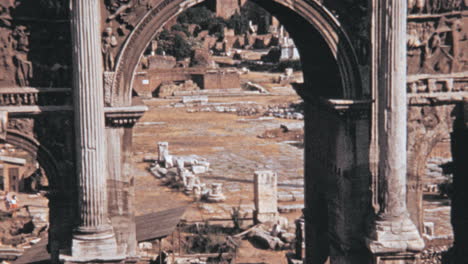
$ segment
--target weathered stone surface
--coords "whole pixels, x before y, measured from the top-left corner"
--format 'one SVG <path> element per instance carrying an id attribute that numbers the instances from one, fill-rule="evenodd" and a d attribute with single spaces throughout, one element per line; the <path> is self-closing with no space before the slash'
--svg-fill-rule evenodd
<path id="1" fill-rule="evenodd" d="M 225 201 L 226 199 L 225 195 L 223 193 L 222 188 L 222 184 L 220 183 L 214 183 L 212 184 L 211 185 L 211 189 L 207 197 L 207 201 L 210 202 L 216 202 L 216 203 Z"/>
<path id="2" fill-rule="evenodd" d="M 377 58 L 381 64 L 379 70 L 386 77 L 379 80 L 379 89 L 384 92 L 379 94 L 378 123 L 379 167 L 378 173 L 380 180 L 379 190 L 382 194 L 379 201 L 380 209 L 367 240 L 367 245 L 372 253 L 395 253 L 408 251 L 421 251 L 424 247 L 424 243 L 416 227 L 409 217 L 406 204 L 406 154 L 407 128 L 406 124 L 407 110 L 406 92 L 404 88 L 406 84 L 406 5 L 405 1 L 385 1 L 381 4 L 391 8 L 379 8 L 377 18 L 382 24 L 379 32 L 381 36 Z"/>
<path id="3" fill-rule="evenodd" d="M 76 65 L 73 78 L 74 82 L 75 102 L 75 117 L 76 155 L 79 180 L 79 224 L 73 236 L 71 251 L 71 256 L 61 256 L 68 261 L 85 261 L 93 259 L 111 260 L 124 259 L 122 255 L 118 254 L 116 240 L 113 230 L 109 223 L 108 214 L 107 191 L 101 191 L 107 189 L 105 147 L 103 78 L 102 74 L 103 64 L 101 57 L 99 33 L 100 14 L 99 3 L 87 0 L 73 1 L 72 34 L 76 47 L 73 54 L 73 58 Z"/>
<path id="4" fill-rule="evenodd" d="M 191 168 L 191 169 L 194 174 L 198 174 L 207 172 L 207 167 L 199 165 L 193 165 Z"/>
<path id="5" fill-rule="evenodd" d="M 277 218 L 278 214 L 277 201 L 277 174 L 271 171 L 256 171 L 254 175 L 254 191 L 255 213 L 255 221 L 262 223 L 262 222 L 271 221 L 275 222 Z"/>
<path id="6" fill-rule="evenodd" d="M 264 248 L 267 249 L 279 250 L 280 249 L 284 246 L 284 242 L 282 242 L 280 238 L 273 236 L 270 235 L 266 232 L 262 230 L 257 228 L 248 233 L 248 237 L 254 241 L 254 243 L 258 243 L 259 246 Z"/>

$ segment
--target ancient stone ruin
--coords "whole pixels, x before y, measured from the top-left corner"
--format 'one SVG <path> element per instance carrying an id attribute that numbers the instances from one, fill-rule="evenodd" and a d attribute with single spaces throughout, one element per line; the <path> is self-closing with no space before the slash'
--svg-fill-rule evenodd
<path id="1" fill-rule="evenodd" d="M 396 0 L 348 1 L 266 0 L 255 2 L 280 20 L 287 29 L 300 55 L 303 81 L 294 88 L 304 101 L 305 139 L 304 152 L 305 206 L 304 210 L 305 240 L 305 263 L 414 263 L 431 260 L 431 255 L 442 256 L 449 246 L 437 246 L 422 237 L 424 229 L 430 235 L 432 227 L 424 222 L 424 177 L 427 159 L 440 141 L 449 141 L 453 174 L 450 221 L 453 232 L 453 247 L 450 251 L 450 262 L 468 263 L 468 214 L 466 205 L 468 184 L 466 164 L 468 131 L 467 58 L 468 2 L 464 0 Z M 189 82 L 193 74 L 222 81 L 223 73 L 231 84 L 237 80 L 227 70 L 215 68 L 216 74 L 207 73 L 208 69 L 189 69 L 190 61 L 168 59 L 151 69 L 152 59 L 145 70 L 166 73 L 150 76 L 144 72 L 140 57 L 155 53 L 154 37 L 175 17 L 196 3 L 188 0 L 103 1 L 87 0 L 58 1 L 54 0 L 2 0 L 0 4 L 0 107 L 1 115 L 0 140 L 33 154 L 47 178 L 50 219 L 47 247 L 52 263 L 134 263 L 138 254 L 134 206 L 134 174 L 132 168 L 132 135 L 135 124 L 148 108 L 135 96 L 150 97 L 166 78 L 178 86 L 166 88 L 173 95 L 177 89 L 188 89 L 181 94 L 199 91 Z M 216 200 L 221 196 L 220 185 L 202 187 L 193 175 L 207 164 L 195 157 L 176 157 L 164 151 L 151 171 L 174 184 L 185 184 L 184 189 Z M 208 32 L 199 32 L 201 46 L 223 55 L 234 54 L 233 47 L 264 47 L 280 41 L 262 25 L 249 24 L 248 34 L 232 37 L 232 29 L 223 30 L 224 39 L 213 38 Z M 266 194 L 274 204 L 275 194 L 258 187 L 258 217 L 273 217 L 278 208 L 259 199 Z M 237 1 L 230 1 L 226 12 L 218 7 L 219 15 L 228 16 L 239 7 Z M 270 173 L 259 173 L 257 177 L 269 185 L 276 181 Z M 291 47 L 285 47 L 284 56 L 291 57 Z"/>
<path id="2" fill-rule="evenodd" d="M 270 221 L 275 223 L 278 217 L 277 194 L 277 174 L 271 171 L 256 171 L 254 174 L 254 193 L 255 211 L 254 215 L 256 222 L 261 222 L 259 223 Z"/>

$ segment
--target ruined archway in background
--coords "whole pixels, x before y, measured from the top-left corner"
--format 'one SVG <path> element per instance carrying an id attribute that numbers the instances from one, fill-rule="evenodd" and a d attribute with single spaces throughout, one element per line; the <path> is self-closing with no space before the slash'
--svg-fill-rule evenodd
<path id="1" fill-rule="evenodd" d="M 60 190 L 60 181 L 59 174 L 56 161 L 47 149 L 41 145 L 38 141 L 34 139 L 16 132 L 8 131 L 6 136 L 5 143 L 7 143 L 22 149 L 29 153 L 38 160 L 37 161 L 44 170 L 49 181 L 50 189 L 52 192 Z"/>
<path id="2" fill-rule="evenodd" d="M 47 196 L 49 200 L 49 222 L 50 226 L 49 231 L 49 248 L 54 258 L 59 257 L 54 255 L 58 253 L 59 248 L 63 248 L 70 239 L 69 234 L 67 237 L 67 231 L 69 228 L 70 223 L 65 220 L 63 216 L 72 217 L 70 205 L 73 203 L 72 199 L 73 195 L 68 188 L 67 177 L 61 177 L 60 170 L 57 161 L 48 149 L 35 139 L 16 131 L 8 130 L 4 142 L 24 150 L 31 155 L 35 157 L 40 166 L 44 169 L 49 185 Z"/>
<path id="3" fill-rule="evenodd" d="M 326 82 L 328 87 L 319 91 L 312 91 L 313 95 L 323 96 L 329 98 L 352 99 L 358 99 L 362 97 L 362 84 L 356 57 L 349 39 L 339 23 L 325 7 L 313 1 L 302 0 L 292 3 L 282 0 L 273 0 L 266 3 L 255 2 L 280 19 L 297 43 L 305 74 L 305 87 L 311 87 L 310 81 L 315 77 L 318 84 Z M 131 106 L 131 100 L 133 80 L 133 74 L 149 42 L 153 39 L 164 24 L 184 11 L 203 1 L 185 0 L 165 0 L 148 12 L 140 21 L 125 42 L 118 56 L 115 73 L 111 82 L 112 91 L 106 91 L 106 103 L 113 106 Z M 327 50 L 324 57 L 328 56 L 326 65 L 335 68 L 339 74 L 338 79 L 333 77 L 327 79 L 321 79 L 322 74 L 318 73 L 309 76 L 307 61 L 314 60 L 309 57 L 316 42 L 324 42 L 317 44 Z M 321 69 L 330 69 L 328 66 Z M 308 33 L 303 35 L 304 31 Z"/>

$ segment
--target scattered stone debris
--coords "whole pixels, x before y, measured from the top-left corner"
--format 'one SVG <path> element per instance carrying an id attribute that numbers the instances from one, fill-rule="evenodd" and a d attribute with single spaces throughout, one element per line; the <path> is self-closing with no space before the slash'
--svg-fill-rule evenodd
<path id="1" fill-rule="evenodd" d="M 449 255 L 449 246 L 445 245 L 441 246 L 437 246 L 429 247 L 423 250 L 420 256 L 420 263 L 423 264 L 437 264 L 448 263 L 446 259 Z"/>
<path id="2" fill-rule="evenodd" d="M 258 84 L 254 83 L 253 83 L 249 81 L 249 82 L 246 83 L 246 87 L 250 90 L 259 91 L 261 93 L 265 94 L 269 94 L 268 90 L 262 86 Z"/>
<path id="3" fill-rule="evenodd" d="M 23 254 L 24 251 L 40 241 L 44 234 L 46 234 L 49 226 L 48 219 L 49 209 L 47 206 L 31 205 L 24 205 L 12 211 L 6 211 L 0 210 L 0 260 L 14 260 Z M 28 195 L 27 199 L 33 199 L 41 196 L 35 195 Z"/>
<path id="4" fill-rule="evenodd" d="M 172 83 L 163 83 L 159 88 L 158 92 L 158 96 L 161 97 L 173 96 L 176 91 L 196 91 L 200 90 L 200 87 L 195 83 L 191 80 L 187 80 L 180 84 L 179 85 Z"/>
<path id="5" fill-rule="evenodd" d="M 304 120 L 303 107 L 302 103 L 285 104 L 275 105 L 268 105 L 266 106 L 257 104 L 247 103 L 246 104 L 240 103 L 235 104 L 224 105 L 214 104 L 204 104 L 203 107 L 195 107 L 187 109 L 187 113 L 207 112 L 230 113 L 235 113 L 239 116 L 256 116 L 273 117 L 287 119 Z"/>
<path id="6" fill-rule="evenodd" d="M 279 218 L 277 222 L 270 221 L 260 224 L 254 226 L 234 236 L 234 237 L 239 238 L 247 238 L 252 243 L 258 247 L 265 249 L 278 250 L 292 249 L 295 245 L 296 241 L 296 233 L 301 231 L 295 231 L 294 226 L 292 229 L 288 228 L 287 220 Z"/>
<path id="7" fill-rule="evenodd" d="M 226 200 L 221 183 L 212 183 L 209 190 L 201 181 L 199 175 L 208 172 L 210 168 L 210 163 L 203 158 L 196 155 L 184 156 L 175 156 L 169 154 L 169 146 L 168 142 L 158 142 L 158 156 L 155 160 L 153 157 L 146 157 L 145 160 L 154 161 L 148 169 L 152 175 L 162 180 L 163 183 L 171 187 L 182 189 L 185 194 L 191 196 L 196 200 L 203 200 L 216 203 L 225 201 Z"/>

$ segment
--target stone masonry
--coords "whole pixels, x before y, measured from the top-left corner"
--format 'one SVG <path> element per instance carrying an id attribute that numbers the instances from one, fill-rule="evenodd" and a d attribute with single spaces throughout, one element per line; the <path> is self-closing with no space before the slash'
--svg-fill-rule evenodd
<path id="1" fill-rule="evenodd" d="M 271 171 L 256 171 L 254 174 L 254 195 L 255 211 L 254 213 L 255 221 L 261 223 L 269 221 L 275 222 L 278 216 L 277 195 L 277 174 Z"/>

